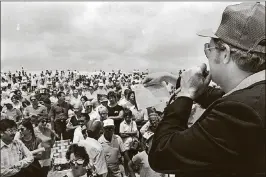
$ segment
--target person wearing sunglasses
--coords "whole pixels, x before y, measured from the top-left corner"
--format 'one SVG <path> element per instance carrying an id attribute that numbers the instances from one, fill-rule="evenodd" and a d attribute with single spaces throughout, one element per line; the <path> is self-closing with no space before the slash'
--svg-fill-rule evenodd
<path id="1" fill-rule="evenodd" d="M 186 177 L 197 176 L 211 177 L 215 176 L 226 177 L 232 176 L 237 177 L 250 177 L 265 176 L 265 91 L 266 44 L 265 29 L 265 5 L 258 2 L 250 2 L 237 4 L 227 6 L 223 12 L 220 25 L 215 34 L 209 30 L 204 30 L 197 35 L 210 38 L 210 42 L 204 45 L 204 51 L 208 61 L 210 70 L 209 74 L 204 77 L 207 67 L 205 63 L 201 65 L 184 71 L 181 76 L 180 88 L 176 100 L 165 108 L 164 115 L 155 132 L 151 149 L 149 155 L 149 162 L 151 167 L 156 171 L 161 172 L 165 171 Z M 143 82 L 146 86 L 167 80 L 175 84 L 177 77 L 167 73 L 161 74 L 155 73 L 145 78 Z M 191 127 L 187 125 L 191 110 L 194 101 L 206 109 Z M 219 89 L 208 87 L 211 80 L 221 87 Z M 166 161 L 160 159 L 167 159 Z"/>
<path id="2" fill-rule="evenodd" d="M 61 138 L 56 134 L 54 130 L 52 130 L 48 127 L 47 126 L 47 120 L 44 118 L 40 117 L 36 119 L 35 122 L 38 125 L 34 128 L 34 132 L 36 136 L 42 140 L 42 147 L 46 148 L 45 149 L 45 152 L 42 153 L 41 160 L 39 161 L 42 166 L 42 172 L 45 177 L 46 177 L 49 171 L 50 166 L 51 162 L 51 157 L 50 159 L 51 153 L 51 149 L 53 146 L 57 137 L 57 139 Z"/>
<path id="3" fill-rule="evenodd" d="M 28 174 L 26 170 L 29 165 L 34 162 L 34 158 L 32 154 L 28 148 L 20 141 L 14 138 L 17 131 L 17 126 L 15 121 L 8 119 L 3 119 L 5 120 L 0 120 L 0 124 L 1 146 L 1 167 L 0 176 L 3 177 L 28 177 L 29 174 Z"/>
<path id="4" fill-rule="evenodd" d="M 81 146 L 80 146 L 77 144 L 71 144 L 68 149 L 66 153 L 66 158 L 69 162 L 71 170 L 65 177 L 80 177 L 82 176 L 91 177 L 93 176 L 98 177 L 96 173 L 95 172 L 95 168 L 90 163 L 89 155 L 87 153 L 85 147 Z"/>

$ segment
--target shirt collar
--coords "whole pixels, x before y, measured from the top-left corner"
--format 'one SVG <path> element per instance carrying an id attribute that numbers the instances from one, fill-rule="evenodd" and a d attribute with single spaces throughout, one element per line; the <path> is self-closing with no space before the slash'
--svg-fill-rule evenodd
<path id="1" fill-rule="evenodd" d="M 258 82 L 265 80 L 265 70 L 264 70 L 262 71 L 261 71 L 257 73 L 251 75 L 246 78 L 242 81 L 233 89 L 224 95 L 223 94 L 223 98 L 225 96 L 227 96 L 234 92 L 248 87 Z"/>
<path id="2" fill-rule="evenodd" d="M 1 142 L 1 150 L 4 146 L 8 147 L 12 144 L 17 142 L 16 141 L 15 139 L 8 145 L 1 140 L 0 144 Z"/>

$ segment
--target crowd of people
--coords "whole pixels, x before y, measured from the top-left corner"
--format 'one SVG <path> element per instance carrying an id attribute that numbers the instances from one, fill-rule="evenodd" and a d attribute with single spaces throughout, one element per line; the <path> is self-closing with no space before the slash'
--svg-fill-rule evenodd
<path id="1" fill-rule="evenodd" d="M 6 145 L 6 149 L 1 149 L 2 154 L 5 152 L 14 154 L 14 160 L 19 163 L 25 161 L 25 158 L 30 158 L 24 166 L 13 166 L 15 161 L 10 161 L 8 156 L 1 156 L 1 176 L 20 176 L 24 175 L 28 176 L 32 174 L 46 177 L 51 169 L 51 149 L 55 141 L 71 139 L 72 145 L 70 146 L 67 158 L 71 162 L 78 156 L 88 155 L 95 172 L 98 176 L 129 176 L 134 177 L 137 171 L 141 176 L 163 176 L 163 174 L 155 173 L 149 166 L 147 152 L 146 154 L 147 144 L 151 138 L 162 116 L 161 112 L 152 107 L 145 109 L 138 108 L 137 99 L 134 90 L 135 86 L 142 83 L 142 81 L 148 73 L 134 70 L 132 73 L 123 73 L 119 70 L 115 72 L 106 73 L 103 71 L 82 75 L 75 71 L 52 71 L 40 72 L 40 74 L 32 74 L 26 71 L 23 69 L 14 73 L 8 72 L 1 74 L 1 118 L 0 131 L 6 136 L 1 136 L 2 141 L 1 146 Z M 164 83 L 170 95 L 174 92 L 175 88 L 173 85 Z M 46 148 L 44 152 L 39 152 L 32 155 L 30 153 L 42 147 Z M 14 151 L 9 144 L 20 147 Z M 19 155 L 21 149 L 26 155 Z M 81 174 L 76 174 L 73 176 L 81 176 Z M 22 170 L 26 168 L 31 170 Z"/>
<path id="2" fill-rule="evenodd" d="M 34 176 L 47 177 L 52 166 L 51 155 L 51 149 L 54 143 L 63 140 L 72 141 L 66 152 L 65 157 L 70 167 L 70 171 L 64 177 L 96 176 L 101 177 L 119 177 L 126 176 L 135 177 L 138 173 L 140 177 L 160 177 L 172 174 L 181 177 L 265 177 L 265 56 L 266 52 L 265 21 L 265 6 L 257 2 L 255 3 L 244 3 L 228 6 L 223 13 L 221 23 L 215 34 L 209 31 L 201 32 L 199 36 L 210 37 L 210 42 L 204 45 L 204 50 L 210 69 L 208 73 L 206 63 L 184 71 L 180 71 L 179 76 L 164 72 L 150 74 L 143 72 L 124 73 L 120 71 L 107 73 L 103 71 L 89 74 L 80 74 L 76 71 L 49 71 L 43 72 L 39 75 L 29 73 L 22 70 L 15 73 L 1 73 L 1 118 L 0 122 L 1 144 L 1 177 L 27 177 Z M 164 106 L 164 111 L 160 111 L 153 106 L 146 107 L 140 106 L 139 100 L 146 100 L 136 96 L 138 86 L 150 87 L 162 84 L 171 95 Z M 217 83 L 219 87 L 210 86 L 211 80 Z"/>

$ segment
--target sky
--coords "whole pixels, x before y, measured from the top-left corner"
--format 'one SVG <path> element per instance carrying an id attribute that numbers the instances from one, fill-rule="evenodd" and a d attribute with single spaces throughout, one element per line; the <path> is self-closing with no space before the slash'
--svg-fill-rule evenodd
<path id="1" fill-rule="evenodd" d="M 1 71 L 15 70 L 19 69 L 23 66 L 25 70 L 31 71 L 65 69 L 85 71 L 93 71 L 102 69 L 108 71 L 120 69 L 124 71 L 130 71 L 134 69 L 145 70 L 145 69 L 165 71 L 176 71 L 197 65 L 203 62 L 208 63 L 203 50 L 204 43 L 208 42 L 209 38 L 203 38 L 196 35 L 197 32 L 203 29 L 210 28 L 215 32 L 220 23 L 222 13 L 227 5 L 238 3 L 236 2 L 1 2 Z"/>

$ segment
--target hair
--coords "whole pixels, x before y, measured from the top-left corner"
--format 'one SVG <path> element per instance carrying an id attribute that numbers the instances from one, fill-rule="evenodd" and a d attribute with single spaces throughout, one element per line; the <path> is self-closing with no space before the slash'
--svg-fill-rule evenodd
<path id="1" fill-rule="evenodd" d="M 17 125 L 15 121 L 14 120 L 6 119 L 2 119 L 4 120 L 0 120 L 0 132 L 3 132 L 10 128 L 17 127 Z"/>
<path id="2" fill-rule="evenodd" d="M 89 162 L 89 156 L 86 151 L 85 147 L 81 146 L 80 146 L 77 144 L 71 144 L 68 149 L 66 153 L 66 159 L 69 160 L 70 160 L 70 156 L 73 152 L 74 154 L 74 155 L 83 159 L 84 160 L 84 164 L 82 165 L 86 166 Z"/>
<path id="3" fill-rule="evenodd" d="M 11 98 L 11 100 L 14 99 L 19 100 L 19 97 L 17 95 L 13 95 Z"/>
<path id="4" fill-rule="evenodd" d="M 128 116 L 132 117 L 133 115 L 131 110 L 126 108 L 124 110 L 124 117 Z"/>
<path id="5" fill-rule="evenodd" d="M 124 96 L 127 97 L 127 96 L 131 90 L 129 89 L 125 89 L 124 92 Z"/>
<path id="6" fill-rule="evenodd" d="M 129 99 L 131 94 L 134 94 L 134 103 L 133 103 L 137 110 L 138 110 L 137 104 L 136 101 L 135 92 L 131 90 L 130 90 L 127 96 L 126 97 L 128 101 Z"/>
<path id="7" fill-rule="evenodd" d="M 266 56 L 264 53 L 254 52 L 252 51 L 248 53 L 248 52 L 241 49 L 230 44 L 226 43 L 220 39 L 213 39 L 216 46 L 218 48 L 222 50 L 225 50 L 225 48 L 224 44 L 227 44 L 230 48 L 230 55 L 232 59 L 241 70 L 248 72 L 255 73 L 260 71 L 265 70 L 266 66 L 265 64 Z M 266 40 L 264 40 L 258 44 L 266 47 Z"/>
<path id="8" fill-rule="evenodd" d="M 35 137 L 35 135 L 34 131 L 33 126 L 30 119 L 24 119 L 21 124 L 22 125 L 30 131 L 33 137 Z"/>
<path id="9" fill-rule="evenodd" d="M 82 96 L 80 99 L 81 101 L 82 97 L 85 101 L 85 102 L 89 100 L 88 99 L 86 96 Z"/>
<path id="10" fill-rule="evenodd" d="M 85 120 L 86 122 L 90 120 L 90 116 L 86 113 L 80 113 L 82 114 L 80 115 L 85 117 Z"/>
<path id="11" fill-rule="evenodd" d="M 63 93 L 65 96 L 65 93 L 61 91 L 57 93 L 57 98 L 61 97 Z"/>
<path id="12" fill-rule="evenodd" d="M 115 97 L 116 100 L 117 98 L 117 94 L 113 91 L 109 91 L 107 95 L 108 100 L 110 97 Z"/>

